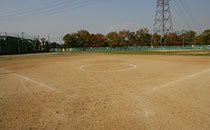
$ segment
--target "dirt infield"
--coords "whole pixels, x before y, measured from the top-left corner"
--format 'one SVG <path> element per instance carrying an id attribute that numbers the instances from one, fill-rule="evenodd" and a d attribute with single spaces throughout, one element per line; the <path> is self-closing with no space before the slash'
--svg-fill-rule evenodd
<path id="1" fill-rule="evenodd" d="M 94 54 L 84 54 L 82 55 L 67 55 L 51 57 L 44 56 L 37 58 L 12 59 L 0 61 L 0 129 L 3 130 L 199 130 L 210 130 L 210 57 L 188 56 L 170 56 L 128 55 Z"/>

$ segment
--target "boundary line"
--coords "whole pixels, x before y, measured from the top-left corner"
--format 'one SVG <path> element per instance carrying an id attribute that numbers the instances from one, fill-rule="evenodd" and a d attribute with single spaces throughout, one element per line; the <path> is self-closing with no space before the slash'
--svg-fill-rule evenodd
<path id="1" fill-rule="evenodd" d="M 120 72 L 127 71 L 135 69 L 137 69 L 137 66 L 132 64 L 126 63 L 101 63 L 99 64 L 89 64 L 80 66 L 80 68 L 78 68 L 82 71 L 93 72 L 101 72 L 105 73 L 116 72 Z M 95 66 L 100 65 L 109 65 L 110 64 L 122 64 L 130 66 L 131 67 L 127 69 L 123 69 L 108 71 L 110 70 L 106 71 L 94 71 L 85 69 L 85 67 Z"/>
<path id="2" fill-rule="evenodd" d="M 45 84 L 34 80 L 28 77 L 15 73 L 14 75 L 18 77 L 31 82 L 39 85 L 53 91 L 59 92 L 57 89 L 50 87 Z"/>
<path id="3" fill-rule="evenodd" d="M 154 91 L 164 88 L 169 87 L 169 86 L 183 81 L 188 79 L 196 77 L 204 73 L 209 72 L 210 72 L 210 68 L 205 70 L 189 75 L 174 81 L 172 81 L 162 85 L 155 88 L 152 88 L 153 92 Z"/>

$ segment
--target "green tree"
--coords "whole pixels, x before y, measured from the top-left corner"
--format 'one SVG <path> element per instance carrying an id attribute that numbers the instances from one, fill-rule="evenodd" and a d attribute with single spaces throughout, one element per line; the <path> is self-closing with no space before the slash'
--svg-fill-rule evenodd
<path id="1" fill-rule="evenodd" d="M 91 44 L 92 42 L 91 46 L 94 47 L 99 47 L 104 46 L 105 40 L 105 36 L 101 34 L 97 33 L 99 34 L 91 34 Z"/>
<path id="2" fill-rule="evenodd" d="M 81 47 L 90 47 L 91 45 L 91 36 L 89 32 L 85 30 L 80 30 L 82 31 L 78 31 L 77 35 L 78 33 L 78 46 Z"/>
<path id="3" fill-rule="evenodd" d="M 128 46 L 136 46 L 137 44 L 136 36 L 135 32 L 129 32 L 128 35 Z"/>
<path id="4" fill-rule="evenodd" d="M 47 40 L 44 45 L 44 50 L 45 52 L 49 52 L 49 42 Z"/>
<path id="5" fill-rule="evenodd" d="M 79 43 L 78 39 L 79 37 L 77 33 L 73 33 L 71 34 L 67 34 L 63 37 L 64 43 L 65 45 L 66 43 L 66 47 L 67 47 L 70 48 L 68 47 L 73 48 L 78 47 L 78 41 Z"/>
<path id="6" fill-rule="evenodd" d="M 121 39 L 117 32 L 111 32 L 107 34 L 106 37 L 108 43 L 110 47 L 112 47 L 119 46 L 121 41 Z"/>
<path id="7" fill-rule="evenodd" d="M 49 43 L 49 49 L 60 48 L 58 46 L 59 44 L 55 42 L 51 42 L 53 43 Z"/>
<path id="8" fill-rule="evenodd" d="M 210 29 L 208 29 L 203 32 L 203 33 L 198 36 L 196 36 L 195 40 L 195 44 L 202 45 L 210 45 Z"/>
<path id="9" fill-rule="evenodd" d="M 123 46 L 128 46 L 129 44 L 129 37 L 130 31 L 126 30 L 121 30 L 123 31 L 120 31 L 118 35 L 119 35 L 120 39 L 120 44 L 118 45 Z"/>
<path id="10" fill-rule="evenodd" d="M 160 46 L 161 35 L 160 35 L 156 33 L 153 34 L 152 45 L 155 46 Z"/>
<path id="11" fill-rule="evenodd" d="M 178 45 L 182 45 L 182 40 L 178 37 L 176 33 L 170 33 L 164 36 L 164 45 L 167 46 Z"/>
<path id="12" fill-rule="evenodd" d="M 181 34 L 180 36 L 182 40 L 183 45 L 192 45 L 194 43 L 196 35 L 196 32 L 195 32 L 191 30 L 189 31 L 187 31 Z"/>
<path id="13" fill-rule="evenodd" d="M 137 44 L 141 46 L 150 46 L 151 44 L 151 34 L 149 34 L 149 30 L 146 28 L 142 29 L 138 29 L 140 30 L 136 31 L 136 36 Z"/>

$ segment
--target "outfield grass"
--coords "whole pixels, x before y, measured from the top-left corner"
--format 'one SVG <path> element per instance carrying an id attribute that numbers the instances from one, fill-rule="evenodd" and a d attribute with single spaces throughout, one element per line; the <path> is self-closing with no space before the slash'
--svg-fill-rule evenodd
<path id="1" fill-rule="evenodd" d="M 135 50 L 137 51 L 133 50 L 125 50 L 121 51 L 98 51 L 97 53 L 113 54 L 129 54 L 144 55 L 184 55 L 188 56 L 186 55 L 197 56 L 210 56 L 210 50 L 196 50 L 188 51 L 190 50 L 186 51 L 139 51 Z"/>
<path id="2" fill-rule="evenodd" d="M 65 56 L 69 56 L 67 55 L 73 56 L 86 55 L 84 54 L 96 53 L 94 52 L 52 52 L 48 53 L 36 53 L 30 54 L 12 55 L 0 55 L 0 62 L 3 61 L 19 60 L 30 59 L 34 59 L 49 58 L 58 57 Z"/>
<path id="3" fill-rule="evenodd" d="M 139 51 L 135 50 L 137 51 L 133 50 L 125 50 L 121 51 L 105 51 L 101 52 L 103 51 L 100 52 L 100 51 L 96 53 L 100 53 L 113 54 L 131 54 L 146 55 L 173 55 L 178 53 L 176 52 L 168 51 L 164 52 L 156 51 Z"/>
<path id="4" fill-rule="evenodd" d="M 136 55 L 174 55 L 191 56 L 210 56 L 210 50 L 194 50 L 172 51 L 165 51 L 167 50 L 161 51 L 153 51 L 135 50 L 118 50 L 116 51 L 95 51 L 77 52 L 62 52 L 52 53 L 30 54 L 18 55 L 14 55 L 0 56 L 0 61 L 18 60 L 19 59 L 32 59 L 47 58 L 54 57 L 65 56 L 72 55 L 70 56 L 75 56 L 89 54 L 97 53 L 110 54 L 119 54 Z"/>

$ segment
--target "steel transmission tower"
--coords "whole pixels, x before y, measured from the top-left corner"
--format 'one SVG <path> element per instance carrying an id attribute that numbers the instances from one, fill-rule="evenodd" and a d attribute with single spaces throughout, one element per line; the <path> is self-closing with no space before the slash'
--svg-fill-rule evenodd
<path id="1" fill-rule="evenodd" d="M 161 35 L 161 47 L 163 44 L 163 40 L 162 40 L 165 34 L 170 33 L 168 32 L 173 32 L 173 27 L 171 15 L 170 6 L 169 1 L 171 0 L 157 0 L 157 4 L 155 16 L 155 21 L 153 29 L 153 34 L 156 33 Z"/>

